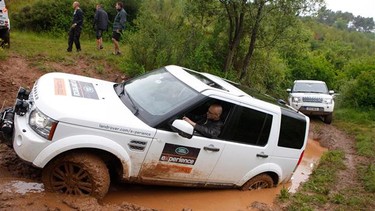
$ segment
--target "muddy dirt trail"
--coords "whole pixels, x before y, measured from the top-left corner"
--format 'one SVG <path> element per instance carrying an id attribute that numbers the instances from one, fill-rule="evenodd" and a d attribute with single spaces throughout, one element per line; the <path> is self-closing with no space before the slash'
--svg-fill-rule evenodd
<path id="1" fill-rule="evenodd" d="M 112 184 L 109 193 L 103 200 L 99 201 L 91 197 L 68 196 L 59 194 L 45 192 L 41 180 L 41 170 L 33 167 L 19 159 L 12 150 L 3 144 L 0 144 L 0 210 L 195 210 L 279 210 L 281 206 L 273 205 L 274 201 L 282 186 L 267 190 L 251 191 L 181 188 L 158 186 L 149 186 L 122 184 Z M 350 151 L 354 149 L 352 140 L 333 127 L 320 127 L 320 121 L 312 121 L 310 132 L 310 139 L 302 164 L 297 170 L 292 183 L 285 187 L 292 192 L 296 191 L 300 182 L 305 181 L 324 150 L 319 144 L 320 141 L 325 147 L 334 148 L 343 146 Z M 36 79 L 45 73 L 32 66 L 30 61 L 16 55 L 10 55 L 6 61 L 0 61 L 0 106 L 12 106 L 15 96 L 19 87 L 31 87 Z M 57 71 L 79 74 L 113 81 L 118 78 L 120 74 L 112 70 L 108 70 L 103 74 L 96 73 L 91 65 L 82 61 L 73 66 L 64 66 L 57 63 L 45 63 Z M 356 159 L 348 157 L 348 165 L 355 169 Z M 347 181 L 354 179 L 342 172 L 342 180 Z M 339 139 L 341 145 L 337 145 Z M 348 174 L 353 176 L 353 172 Z"/>

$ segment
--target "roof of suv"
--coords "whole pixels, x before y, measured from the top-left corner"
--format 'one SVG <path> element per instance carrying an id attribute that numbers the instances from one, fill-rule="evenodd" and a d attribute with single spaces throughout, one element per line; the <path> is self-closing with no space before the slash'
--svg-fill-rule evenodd
<path id="1" fill-rule="evenodd" d="M 240 98 L 244 101 L 252 100 L 260 102 L 257 100 L 263 101 L 263 106 L 269 107 L 272 106 L 275 110 L 275 106 L 291 109 L 290 108 L 280 103 L 280 101 L 270 96 L 262 94 L 248 87 L 244 87 L 214 75 L 207 73 L 203 73 L 192 70 L 178 66 L 173 65 L 169 65 L 164 67 L 181 80 L 186 82 L 188 81 L 189 85 L 199 92 L 211 90 L 221 91 L 230 95 L 231 95 L 238 100 Z M 195 79 L 191 78 L 195 76 Z"/>
<path id="2" fill-rule="evenodd" d="M 325 83 L 325 82 L 317 80 L 295 80 L 294 83 Z"/>

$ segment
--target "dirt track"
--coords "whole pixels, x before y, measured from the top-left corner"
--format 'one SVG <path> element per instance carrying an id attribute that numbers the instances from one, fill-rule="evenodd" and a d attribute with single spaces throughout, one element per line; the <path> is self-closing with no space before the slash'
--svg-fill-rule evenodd
<path id="1" fill-rule="evenodd" d="M 41 171 L 18 159 L 14 152 L 3 144 L 0 144 L 0 210 L 71 210 L 154 210 L 140 207 L 136 205 L 124 202 L 119 203 L 106 200 L 106 203 L 100 202 L 90 197 L 74 197 L 44 192 L 41 183 Z M 360 157 L 356 156 L 353 139 L 352 139 L 334 127 L 329 125 L 323 125 L 317 120 L 313 120 L 310 129 L 310 136 L 314 139 L 320 141 L 321 145 L 330 149 L 341 149 L 345 152 L 347 169 L 340 173 L 340 178 L 341 184 L 336 186 L 336 191 L 344 189 L 348 186 L 354 186 L 359 185 L 356 173 L 356 164 L 361 161 Z M 34 81 L 39 77 L 45 73 L 32 66 L 30 61 L 16 55 L 12 55 L 5 61 L 0 61 L 0 105 L 9 106 L 13 105 L 14 98 L 17 91 L 20 86 L 27 87 L 32 87 Z M 119 74 L 110 70 L 102 75 L 90 70 L 90 65 L 84 62 L 79 62 L 73 67 L 68 67 L 55 63 L 45 63 L 57 71 L 80 74 L 113 81 L 117 78 Z M 245 206 L 241 210 L 257 209 L 264 210 L 277 210 L 282 209 L 277 205 L 271 206 L 260 203 L 251 205 Z M 157 194 L 165 194 L 165 189 L 157 189 L 151 189 Z M 187 207 L 182 210 L 191 210 L 191 208 Z M 195 190 L 187 190 L 195 194 Z M 162 203 L 173 203 L 173 201 L 168 201 Z M 204 203 L 202 200 L 195 203 Z M 328 210 L 335 207 L 327 207 Z M 82 72 L 83 68 L 87 71 Z"/>

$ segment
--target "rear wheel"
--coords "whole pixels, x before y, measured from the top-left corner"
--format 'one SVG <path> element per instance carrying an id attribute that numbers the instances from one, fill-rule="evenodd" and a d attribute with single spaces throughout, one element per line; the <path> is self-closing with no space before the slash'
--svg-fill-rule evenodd
<path id="1" fill-rule="evenodd" d="M 46 190 L 51 191 L 75 195 L 90 195 L 96 198 L 103 198 L 109 190 L 110 178 L 108 169 L 102 159 L 90 153 L 70 153 L 56 159 L 49 163 L 43 170 L 42 179 Z"/>
<path id="2" fill-rule="evenodd" d="M 333 117 L 332 113 L 329 114 L 323 117 L 324 119 L 324 123 L 329 124 L 331 124 L 332 120 L 332 115 Z"/>
<path id="3" fill-rule="evenodd" d="M 241 190 L 249 190 L 264 189 L 273 187 L 274 185 L 273 179 L 268 175 L 266 174 L 261 174 L 259 175 L 254 177 L 245 183 L 241 188 Z"/>
<path id="4" fill-rule="evenodd" d="M 0 47 L 3 48 L 10 48 L 10 33 L 8 29 L 3 29 L 1 30 L 0 31 Z"/>

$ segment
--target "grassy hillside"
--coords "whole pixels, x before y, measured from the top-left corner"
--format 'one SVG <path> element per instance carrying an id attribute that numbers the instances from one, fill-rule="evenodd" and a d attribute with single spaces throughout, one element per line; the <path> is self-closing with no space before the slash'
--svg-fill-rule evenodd
<path id="1" fill-rule="evenodd" d="M 119 56 L 115 56 L 112 54 L 113 48 L 112 42 L 108 39 L 104 40 L 104 49 L 100 51 L 96 49 L 96 44 L 94 40 L 81 39 L 82 51 L 83 52 L 77 53 L 74 48 L 72 53 L 66 52 L 68 34 L 64 37 L 52 38 L 48 36 L 44 36 L 39 34 L 12 31 L 11 36 L 11 48 L 6 50 L 0 50 L 0 58 L 5 58 L 11 54 L 16 54 L 27 58 L 35 65 L 40 67 L 44 71 L 48 72 L 53 70 L 45 65 L 45 63 L 52 62 L 59 62 L 68 66 L 70 65 L 74 65 L 77 60 L 82 60 L 88 63 L 91 67 L 104 74 L 105 72 L 105 67 L 109 67 L 114 70 L 123 72 L 130 76 L 137 73 L 130 70 L 127 71 L 127 67 L 126 63 L 128 52 L 127 46 L 123 44 L 120 47 L 123 55 Z"/>

